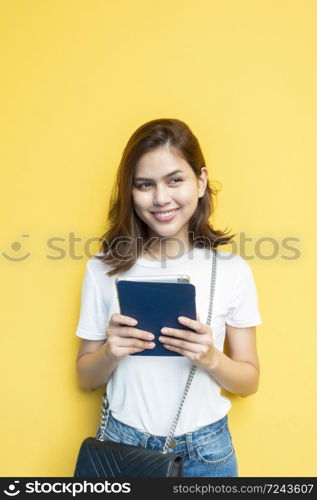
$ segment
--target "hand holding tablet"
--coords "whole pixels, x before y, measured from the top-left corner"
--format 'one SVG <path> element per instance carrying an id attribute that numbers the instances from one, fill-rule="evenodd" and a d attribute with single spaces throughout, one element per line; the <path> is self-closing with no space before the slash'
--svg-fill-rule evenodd
<path id="1" fill-rule="evenodd" d="M 182 356 L 179 353 L 168 350 L 164 346 L 158 339 L 162 334 L 161 329 L 165 327 L 177 328 L 193 332 L 193 330 L 177 320 L 179 316 L 184 316 L 196 320 L 195 286 L 189 282 L 188 276 L 180 275 L 182 276 L 165 277 L 170 281 L 164 282 L 164 276 L 160 277 L 163 281 L 148 281 L 152 277 L 144 277 L 144 281 L 138 280 L 132 280 L 133 276 L 128 279 L 116 279 L 116 285 L 121 314 L 134 318 L 138 321 L 137 326 L 140 329 L 152 333 L 154 336 L 155 347 L 151 349 L 145 349 L 140 352 L 131 353 L 131 355 L 148 356 Z"/>

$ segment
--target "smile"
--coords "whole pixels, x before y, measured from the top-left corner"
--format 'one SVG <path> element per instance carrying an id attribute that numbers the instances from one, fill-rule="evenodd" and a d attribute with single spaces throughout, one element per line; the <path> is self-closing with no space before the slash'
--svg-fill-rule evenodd
<path id="1" fill-rule="evenodd" d="M 173 219 L 178 209 L 176 209 L 171 211 L 163 213 L 164 212 L 152 212 L 152 214 L 156 220 L 161 221 L 169 221 Z"/>

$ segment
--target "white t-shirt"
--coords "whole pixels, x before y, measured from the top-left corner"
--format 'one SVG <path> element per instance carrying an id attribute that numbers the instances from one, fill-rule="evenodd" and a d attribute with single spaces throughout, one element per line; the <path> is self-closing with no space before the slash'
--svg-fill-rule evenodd
<path id="1" fill-rule="evenodd" d="M 107 395 L 111 412 L 116 419 L 141 431 L 160 436 L 166 436 L 173 421 L 180 403 L 192 363 L 189 359 L 183 356 L 148 356 L 126 355 L 118 364 L 107 384 Z M 217 271 L 211 325 L 214 345 L 218 350 L 223 351 L 226 328 L 226 323 L 235 327 L 247 327 L 259 325 L 262 321 L 258 309 L 258 299 L 252 271 L 248 263 L 238 255 L 218 250 L 217 263 Z M 76 332 L 77 337 L 92 340 L 106 340 L 106 329 L 112 314 L 120 312 L 114 281 L 118 274 L 109 277 L 106 273 L 111 267 L 93 257 L 87 261 L 82 289 L 80 317 Z M 194 247 L 191 251 L 177 258 L 170 258 L 162 262 L 139 257 L 134 265 L 120 276 L 188 274 L 196 289 L 196 309 L 203 324 L 207 322 L 211 284 L 212 252 L 208 249 Z M 204 370 L 198 366 L 182 410 L 174 436 L 195 431 L 224 417 L 231 408 L 231 401 L 221 394 L 221 386 Z"/>

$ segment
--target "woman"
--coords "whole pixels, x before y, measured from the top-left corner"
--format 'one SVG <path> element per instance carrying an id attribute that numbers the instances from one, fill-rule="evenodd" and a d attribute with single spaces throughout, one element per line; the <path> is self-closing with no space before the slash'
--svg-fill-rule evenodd
<path id="1" fill-rule="evenodd" d="M 196 373 L 183 407 L 170 450 L 182 454 L 184 462 L 184 477 L 238 477 L 237 459 L 228 424 L 228 413 L 231 407 L 231 401 L 221 394 L 221 388 L 244 397 L 257 392 L 259 380 L 259 364 L 256 348 L 256 326 L 262 322 L 258 311 L 257 294 L 252 272 L 247 262 L 238 255 L 217 250 L 217 273 L 211 327 L 206 324 L 209 302 L 212 249 L 229 242 L 233 237 L 213 228 L 208 220 L 213 211 L 215 191 L 211 189 L 203 155 L 196 137 L 185 123 L 176 119 L 157 119 L 144 124 L 135 131 L 125 147 L 117 175 L 116 189 L 111 198 L 109 214 L 110 229 L 101 237 L 102 251 L 88 260 L 83 284 L 80 317 L 76 333 L 82 340 L 77 359 L 77 372 L 80 385 L 87 390 L 93 390 L 107 383 L 107 395 L 110 411 L 104 437 L 119 442 L 161 450 L 179 404 L 192 363 L 197 365 Z M 148 276 L 154 274 L 188 274 L 196 288 L 197 319 L 179 318 L 180 328 L 164 331 L 156 341 L 163 343 L 166 349 L 183 355 L 161 357 L 136 355 L 146 349 L 154 349 L 153 335 L 138 328 L 135 319 L 120 314 L 114 282 L 117 276 Z M 225 337 L 228 344 L 229 356 L 222 353 Z M 188 326 L 194 332 L 189 335 L 182 325 Z"/>

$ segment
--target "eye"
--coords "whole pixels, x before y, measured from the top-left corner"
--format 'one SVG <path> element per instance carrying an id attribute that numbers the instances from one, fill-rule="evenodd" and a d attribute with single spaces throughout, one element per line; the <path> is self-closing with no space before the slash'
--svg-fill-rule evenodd
<path id="1" fill-rule="evenodd" d="M 138 189 L 140 189 L 144 186 L 151 184 L 152 183 L 147 182 L 143 182 L 145 183 L 142 183 L 138 185 L 137 186 Z M 169 180 L 172 181 L 178 181 L 182 182 L 182 179 L 180 178 L 173 178 Z"/>

